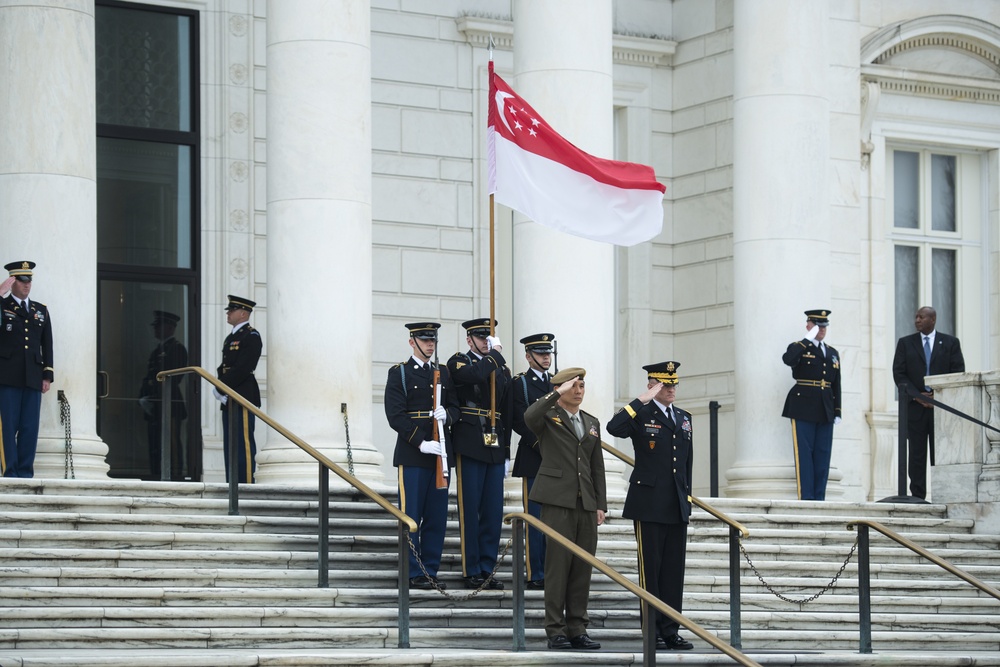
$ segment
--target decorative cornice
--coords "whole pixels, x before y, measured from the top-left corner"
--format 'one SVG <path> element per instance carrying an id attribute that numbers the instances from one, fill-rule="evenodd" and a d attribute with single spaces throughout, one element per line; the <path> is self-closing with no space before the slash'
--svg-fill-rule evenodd
<path id="1" fill-rule="evenodd" d="M 615 34 L 613 38 L 613 61 L 617 63 L 652 67 L 670 64 L 676 49 L 676 41 Z M 497 49 L 508 50 L 513 49 L 513 23 L 511 19 L 473 16 L 463 16 L 456 19 L 457 29 L 464 34 L 468 43 L 475 47 L 488 48 L 491 34 Z"/>
<path id="2" fill-rule="evenodd" d="M 883 93 L 895 93 L 925 97 L 986 103 L 991 104 L 1000 104 L 1000 80 L 991 80 L 976 78 L 934 74 L 926 72 L 880 65 L 863 65 L 861 69 L 862 79 L 877 83 Z"/>
<path id="3" fill-rule="evenodd" d="M 988 63 L 1000 73 L 1000 53 L 962 35 L 948 34 L 931 34 L 909 39 L 888 48 L 873 60 L 873 64 L 886 64 L 894 55 L 914 49 L 929 48 L 942 48 L 959 51 L 972 55 Z"/>

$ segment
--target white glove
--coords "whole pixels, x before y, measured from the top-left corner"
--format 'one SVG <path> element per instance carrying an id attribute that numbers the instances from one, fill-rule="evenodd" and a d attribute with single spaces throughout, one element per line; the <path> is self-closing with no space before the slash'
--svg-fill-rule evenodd
<path id="1" fill-rule="evenodd" d="M 505 463 L 505 478 L 510 477 L 512 465 L 511 464 L 511 460 L 506 458 Z"/>
<path id="2" fill-rule="evenodd" d="M 422 453 L 431 455 L 440 456 L 442 449 L 441 443 L 437 441 L 424 441 L 419 445 L 419 449 Z"/>
<path id="3" fill-rule="evenodd" d="M 821 328 L 817 325 L 807 331 L 805 336 L 807 340 L 812 341 L 816 339 Z"/>
<path id="4" fill-rule="evenodd" d="M 438 421 L 446 422 L 447 418 L 447 412 L 442 406 L 438 406 L 433 412 L 433 418 Z"/>
<path id="5" fill-rule="evenodd" d="M 228 400 L 228 396 L 220 392 L 217 388 L 213 387 L 213 393 L 215 397 L 221 404 L 225 405 Z"/>
<path id="6" fill-rule="evenodd" d="M 150 398 L 145 396 L 140 397 L 138 401 L 140 406 L 144 412 L 148 416 L 153 416 L 154 412 L 153 406 Z"/>
<path id="7" fill-rule="evenodd" d="M 834 425 L 836 426 L 840 424 L 842 420 L 841 417 L 837 416 L 836 418 L 835 416 Z"/>
<path id="8" fill-rule="evenodd" d="M 490 350 L 495 349 L 502 350 L 503 345 L 499 338 L 494 336 L 487 336 L 487 340 L 488 344 Z"/>

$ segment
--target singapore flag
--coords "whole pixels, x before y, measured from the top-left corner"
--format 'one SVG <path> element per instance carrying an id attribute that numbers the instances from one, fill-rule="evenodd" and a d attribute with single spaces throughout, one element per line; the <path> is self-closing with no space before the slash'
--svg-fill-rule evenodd
<path id="1" fill-rule="evenodd" d="M 592 240 L 624 246 L 630 246 L 652 239 L 661 232 L 663 217 L 662 201 L 666 186 L 656 181 L 653 169 L 648 166 L 599 158 L 585 153 L 557 133 L 493 71 L 493 62 L 489 62 L 490 88 L 488 123 L 488 151 L 489 191 L 499 203 L 518 211 L 544 226 Z"/>

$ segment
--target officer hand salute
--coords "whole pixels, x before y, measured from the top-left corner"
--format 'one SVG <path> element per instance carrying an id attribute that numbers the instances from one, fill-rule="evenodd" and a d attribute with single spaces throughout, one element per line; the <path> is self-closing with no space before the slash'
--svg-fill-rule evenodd
<path id="1" fill-rule="evenodd" d="M 511 376 L 502 353 L 502 342 L 490 332 L 497 324 L 489 318 L 480 318 L 464 322 L 469 350 L 457 353 L 449 359 L 448 367 L 456 392 L 459 417 L 451 428 L 456 456 L 456 473 L 460 496 L 459 514 L 463 573 L 467 587 L 501 589 L 504 585 L 490 576 L 497 562 L 502 520 L 503 500 L 503 482 L 510 453 L 509 442 L 512 402 L 510 388 Z"/>

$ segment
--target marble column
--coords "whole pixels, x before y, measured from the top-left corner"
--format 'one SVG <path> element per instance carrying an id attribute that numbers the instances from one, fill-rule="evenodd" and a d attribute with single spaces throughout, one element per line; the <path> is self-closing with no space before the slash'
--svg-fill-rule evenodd
<path id="1" fill-rule="evenodd" d="M 352 458 L 357 476 L 367 482 L 380 481 L 382 456 L 372 444 L 371 165 L 371 100 L 370 3 L 366 0 L 272 0 L 267 3 L 267 282 L 268 414 L 346 469 L 349 460 L 341 405 L 347 403 Z M 258 482 L 316 485 L 316 462 L 273 432 L 258 459 Z"/>
<path id="2" fill-rule="evenodd" d="M 5 2 L 0 9 L 0 128 L 0 233 L 4 237 L 3 263 L 23 259 L 37 262 L 31 296 L 49 307 L 54 335 L 54 382 L 50 391 L 43 396 L 35 476 L 39 478 L 63 478 L 66 473 L 66 429 L 60 422 L 59 390 L 64 391 L 70 405 L 73 474 L 79 479 L 107 478 L 107 446 L 97 437 L 94 417 L 96 406 L 97 315 L 95 29 L 93 0 L 26 0 L 13 5 Z"/>
<path id="3" fill-rule="evenodd" d="M 734 142 L 733 233 L 736 415 L 736 462 L 727 473 L 729 497 L 796 498 L 796 491 L 790 422 L 780 416 L 785 396 L 792 383 L 790 371 L 779 359 L 789 343 L 804 336 L 806 308 L 832 308 L 831 343 L 836 343 L 837 307 L 831 303 L 829 181 L 830 127 L 828 90 L 829 26 L 826 3 L 791 0 L 764 0 L 734 3 Z M 840 477 L 840 472 L 831 469 L 831 481 Z"/>
<path id="4" fill-rule="evenodd" d="M 615 300 L 614 247 L 555 231 L 515 214 L 513 232 L 514 339 L 543 330 L 556 334 L 560 368 L 579 366 L 587 369 L 587 390 L 583 408 L 606 423 L 614 409 L 615 369 Z M 587 152 L 605 158 L 613 157 L 613 94 L 612 57 L 613 20 L 611 0 L 590 1 L 584 13 L 575 0 L 513 0 L 514 80 L 510 85 L 563 136 Z M 623 465 L 606 456 L 609 483 L 619 479 Z M 523 354 L 523 347 L 515 344 L 511 358 Z"/>

